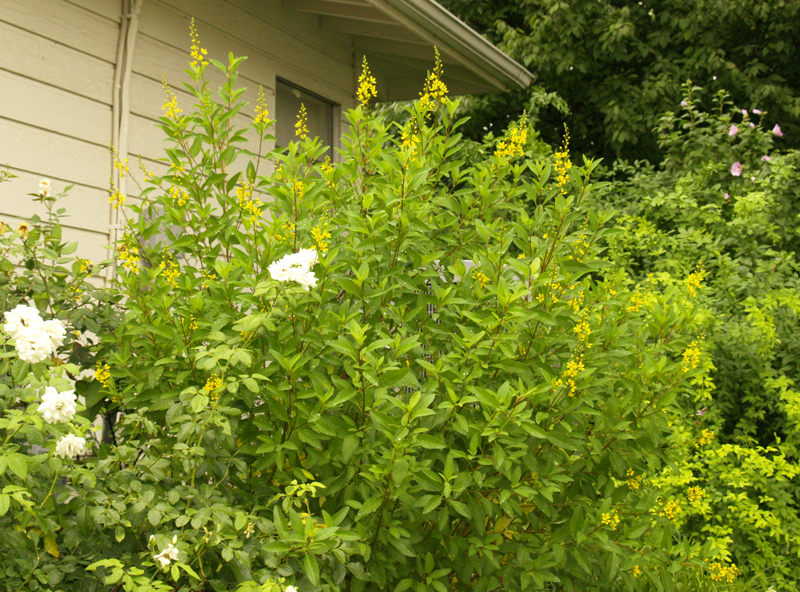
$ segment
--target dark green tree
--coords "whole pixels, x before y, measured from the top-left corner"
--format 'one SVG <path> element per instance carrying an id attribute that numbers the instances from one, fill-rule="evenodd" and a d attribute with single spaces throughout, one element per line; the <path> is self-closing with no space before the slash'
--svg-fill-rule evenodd
<path id="1" fill-rule="evenodd" d="M 800 77 L 796 66 L 800 53 L 796 41 L 800 36 L 800 0 L 644 0 L 637 2 L 617 0 L 516 0 L 507 3 L 496 0 L 441 0 L 445 5 L 528 67 L 538 77 L 535 84 L 564 98 L 572 111 L 567 117 L 575 150 L 607 157 L 660 159 L 653 128 L 662 113 L 675 107 L 680 100 L 681 84 L 690 79 L 713 91 L 726 89 L 737 104 L 767 111 L 766 120 L 770 125 L 781 124 L 788 146 L 796 146 L 800 133 Z M 486 97 L 476 109 L 472 133 L 496 126 L 516 114 L 507 112 L 526 103 L 514 93 L 510 100 Z M 555 109 L 545 109 L 540 113 L 542 137 L 553 140 L 561 130 L 564 116 Z"/>

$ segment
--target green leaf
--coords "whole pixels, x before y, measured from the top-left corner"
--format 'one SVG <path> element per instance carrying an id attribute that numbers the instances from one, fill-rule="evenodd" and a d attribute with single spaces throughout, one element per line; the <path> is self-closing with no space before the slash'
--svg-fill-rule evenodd
<path id="1" fill-rule="evenodd" d="M 304 570 L 306 575 L 313 586 L 318 587 L 320 580 L 319 571 L 319 567 L 316 559 L 310 555 L 306 555 L 304 559 Z"/>
<path id="2" fill-rule="evenodd" d="M 28 470 L 28 460 L 25 454 L 14 453 L 10 453 L 6 455 L 8 466 L 20 479 L 24 480 L 27 478 Z"/>
<path id="3" fill-rule="evenodd" d="M 9 495 L 4 494 L 0 494 L 0 516 L 4 516 L 8 512 L 10 505 L 11 500 Z"/>
<path id="4" fill-rule="evenodd" d="M 209 401 L 208 397 L 202 394 L 198 394 L 193 397 L 191 401 L 191 408 L 195 413 L 199 413 L 205 409 L 206 409 Z"/>

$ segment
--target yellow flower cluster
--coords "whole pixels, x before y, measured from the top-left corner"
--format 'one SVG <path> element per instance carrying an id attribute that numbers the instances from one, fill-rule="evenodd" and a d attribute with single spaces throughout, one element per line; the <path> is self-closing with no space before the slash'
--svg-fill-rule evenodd
<path id="1" fill-rule="evenodd" d="M 728 565 L 724 565 L 718 562 L 710 563 L 711 576 L 712 580 L 719 582 L 725 581 L 731 583 L 742 573 L 735 563 Z"/>
<path id="2" fill-rule="evenodd" d="M 195 318 L 193 315 L 189 317 L 188 328 L 189 331 L 193 331 L 197 329 L 197 323 Z M 181 321 L 181 325 L 185 324 L 185 320 L 183 318 Z"/>
<path id="3" fill-rule="evenodd" d="M 703 489 L 699 486 L 695 486 L 688 489 L 687 493 L 687 497 L 690 502 L 695 502 L 700 500 L 704 497 L 705 493 Z"/>
<path id="4" fill-rule="evenodd" d="M 165 117 L 173 120 L 176 122 L 180 122 L 181 118 L 180 114 L 183 110 L 178 107 L 177 101 L 177 97 L 171 90 L 169 86 L 166 82 L 166 77 L 163 81 L 163 86 L 167 96 L 163 105 L 162 110 L 166 112 Z"/>
<path id="5" fill-rule="evenodd" d="M 485 273 L 478 271 L 472 272 L 472 279 L 476 280 L 479 284 L 481 288 L 485 287 L 490 281 L 490 279 Z"/>
<path id="6" fill-rule="evenodd" d="M 126 196 L 122 194 L 116 187 L 112 180 L 111 184 L 109 201 L 114 209 L 117 209 L 126 202 Z"/>
<path id="7" fill-rule="evenodd" d="M 208 286 L 208 282 L 211 281 L 216 280 L 217 278 L 216 274 L 212 272 L 208 272 L 204 270 L 202 272 L 203 279 L 204 278 L 203 282 L 203 286 L 206 287 Z"/>
<path id="8" fill-rule="evenodd" d="M 8 231 L 9 227 L 3 222 L 0 222 L 0 236 L 4 236 Z"/>
<path id="9" fill-rule="evenodd" d="M 209 63 L 204 59 L 207 54 L 207 50 L 201 47 L 199 43 L 199 38 L 195 28 L 194 19 L 192 17 L 190 25 L 190 34 L 192 42 L 190 53 L 192 60 L 191 66 L 194 68 L 198 67 L 198 63 L 201 68 L 207 65 Z"/>
<path id="10" fill-rule="evenodd" d="M 686 280 L 687 290 L 689 295 L 693 297 L 697 294 L 705 277 L 705 271 L 698 265 L 694 272 L 689 275 Z"/>
<path id="11" fill-rule="evenodd" d="M 642 572 L 639 565 L 634 565 L 631 572 L 633 576 L 637 578 L 641 576 Z"/>
<path id="12" fill-rule="evenodd" d="M 569 142 L 570 138 L 568 128 L 567 130 L 565 125 L 565 133 L 564 142 L 562 148 L 556 151 L 555 158 L 556 156 L 555 168 L 557 176 L 556 180 L 556 184 L 561 194 L 566 196 L 566 192 L 564 188 L 569 179 L 569 170 L 573 167 L 569 155 Z"/>
<path id="13" fill-rule="evenodd" d="M 299 180 L 296 180 L 293 185 L 292 190 L 296 197 L 302 197 L 305 190 L 305 186 L 303 182 Z"/>
<path id="14" fill-rule="evenodd" d="M 631 298 L 626 308 L 626 312 L 630 313 L 633 312 L 639 312 L 641 308 L 646 302 L 646 297 L 644 294 L 636 293 Z"/>
<path id="15" fill-rule="evenodd" d="M 91 273 L 92 269 L 93 269 L 94 265 L 91 261 L 87 259 L 83 259 L 79 258 L 78 261 L 80 265 L 80 273 Z"/>
<path id="16" fill-rule="evenodd" d="M 309 131 L 307 125 L 307 110 L 302 102 L 300 109 L 298 113 L 297 120 L 295 124 L 295 134 L 298 138 L 302 139 L 306 138 Z"/>
<path id="17" fill-rule="evenodd" d="M 169 261 L 166 266 L 163 272 L 163 275 L 167 283 L 173 288 L 177 288 L 178 284 L 177 280 L 180 275 L 180 270 L 177 264 L 176 265 L 173 261 Z"/>
<path id="18" fill-rule="evenodd" d="M 688 348 L 683 352 L 683 361 L 682 366 L 683 372 L 688 372 L 689 370 L 697 368 L 702 354 L 700 347 L 701 341 L 695 341 L 692 342 Z"/>
<path id="19" fill-rule="evenodd" d="M 70 298 L 75 302 L 79 302 L 84 291 L 77 285 L 73 284 L 68 287 L 67 291 Z"/>
<path id="20" fill-rule="evenodd" d="M 500 142 L 499 142 L 494 154 L 499 157 L 504 158 L 509 158 L 517 156 L 523 156 L 527 142 L 528 131 L 527 126 L 523 127 L 519 122 L 515 122 L 509 130 L 508 137 Z"/>
<path id="21" fill-rule="evenodd" d="M 618 514 L 615 510 L 610 513 L 602 513 L 602 524 L 608 526 L 614 531 L 620 523 L 620 519 Z"/>
<path id="22" fill-rule="evenodd" d="M 405 149 L 410 149 L 411 160 L 416 160 L 417 148 L 420 142 L 420 134 L 417 126 L 416 121 L 412 121 L 411 125 L 409 130 L 404 130 L 401 135 L 401 147 Z"/>
<path id="23" fill-rule="evenodd" d="M 564 386 L 565 382 L 569 389 L 568 396 L 573 397 L 576 392 L 576 383 L 575 379 L 580 371 L 585 370 L 583 359 L 583 352 L 582 347 L 572 356 L 562 374 L 562 377 L 555 381 L 554 386 L 558 388 Z"/>
<path id="24" fill-rule="evenodd" d="M 253 187 L 248 181 L 244 181 L 242 184 L 238 185 L 236 189 L 238 204 L 253 225 L 260 224 L 263 204 L 259 198 L 253 198 L 252 193 Z"/>
<path id="25" fill-rule="evenodd" d="M 204 386 L 204 389 L 209 395 L 212 400 L 216 400 L 219 395 L 216 391 L 222 386 L 222 380 L 215 374 L 208 378 Z"/>
<path id="26" fill-rule="evenodd" d="M 358 82 L 357 97 L 363 108 L 366 108 L 371 98 L 377 97 L 376 79 L 372 75 L 368 66 L 366 56 L 363 56 L 362 71 L 359 77 Z"/>
<path id="27" fill-rule="evenodd" d="M 255 110 L 256 115 L 254 119 L 254 123 L 255 125 L 266 123 L 269 115 L 266 103 L 265 94 L 264 96 L 263 86 L 259 86 L 259 91 L 256 105 Z"/>
<path id="28" fill-rule="evenodd" d="M 682 509 L 679 502 L 675 500 L 671 500 L 666 503 L 659 515 L 667 517 L 669 520 L 673 520 L 678 514 L 682 513 Z"/>
<path id="29" fill-rule="evenodd" d="M 698 448 L 700 447 L 712 443 L 715 437 L 714 432 L 708 429 L 703 429 L 700 436 L 694 446 Z"/>
<path id="30" fill-rule="evenodd" d="M 327 252 L 329 245 L 327 239 L 331 239 L 331 234 L 327 229 L 327 219 L 323 218 L 320 223 L 311 230 L 312 237 L 316 244 L 316 250 L 323 253 Z"/>
<path id="31" fill-rule="evenodd" d="M 588 322 L 583 318 L 574 328 L 573 330 L 576 334 L 581 342 L 586 342 L 588 338 L 591 333 L 591 330 Z"/>
<path id="32" fill-rule="evenodd" d="M 285 222 L 281 228 L 284 234 L 276 234 L 275 239 L 281 241 L 292 242 L 294 237 L 296 228 L 294 223 L 289 222 Z"/>
<path id="33" fill-rule="evenodd" d="M 435 108 L 437 101 L 445 102 L 448 91 L 447 87 L 441 79 L 443 72 L 443 67 L 438 49 L 439 48 L 435 48 L 435 62 L 433 71 L 428 71 L 421 96 L 420 103 L 421 110 L 427 113 Z"/>
<path id="34" fill-rule="evenodd" d="M 27 222 L 20 224 L 19 229 L 18 227 L 17 233 L 25 239 L 27 239 L 29 232 L 29 227 Z"/>
<path id="35" fill-rule="evenodd" d="M 123 244 L 118 247 L 118 257 L 122 266 L 126 269 L 131 270 L 137 269 L 140 260 L 139 249 L 135 246 L 128 246 L 127 244 Z"/>
<path id="36" fill-rule="evenodd" d="M 626 481 L 627 487 L 632 491 L 639 490 L 641 486 L 642 480 L 642 476 L 635 476 L 633 469 L 628 469 L 627 474 L 628 479 Z"/>
<path id="37" fill-rule="evenodd" d="M 168 194 L 172 197 L 174 203 L 181 207 L 185 205 L 188 201 L 189 195 L 187 191 L 179 186 L 174 185 L 168 190 Z"/>
<path id="38" fill-rule="evenodd" d="M 95 379 L 103 385 L 101 386 L 108 388 L 110 385 L 110 367 L 106 364 L 102 364 L 101 362 L 97 362 L 95 372 Z"/>

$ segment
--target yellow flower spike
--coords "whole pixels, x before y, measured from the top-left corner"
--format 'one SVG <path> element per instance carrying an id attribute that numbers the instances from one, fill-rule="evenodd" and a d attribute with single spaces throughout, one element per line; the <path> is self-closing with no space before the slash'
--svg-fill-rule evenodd
<path id="1" fill-rule="evenodd" d="M 477 271 L 472 273 L 472 278 L 478 282 L 481 288 L 485 287 L 490 281 L 490 278 L 482 272 Z"/>
<path id="2" fill-rule="evenodd" d="M 564 187 L 569 179 L 569 171 L 573 166 L 569 157 L 569 143 L 570 137 L 568 129 L 565 124 L 565 133 L 563 146 L 555 153 L 556 159 L 555 168 L 557 176 L 556 180 L 556 184 L 561 194 L 566 196 L 566 191 Z"/>
<path id="3" fill-rule="evenodd" d="M 219 393 L 215 392 L 223 385 L 221 378 L 214 374 L 208 378 L 203 388 L 208 394 L 211 400 L 215 400 L 219 397 Z"/>
<path id="4" fill-rule="evenodd" d="M 162 109 L 165 113 L 165 117 L 179 123 L 181 119 L 180 113 L 183 111 L 178 107 L 177 100 L 177 96 L 172 91 L 166 81 L 166 75 L 162 80 L 162 84 L 166 94 L 166 99 Z"/>
<path id="5" fill-rule="evenodd" d="M 209 63 L 204 58 L 207 54 L 207 50 L 201 47 L 199 42 L 199 38 L 195 27 L 194 18 L 192 18 L 190 24 L 190 35 L 192 43 L 190 51 L 190 55 L 193 60 L 191 64 L 194 69 L 198 67 L 203 68 Z"/>
<path id="6" fill-rule="evenodd" d="M 300 109 L 298 113 L 297 120 L 295 124 L 295 134 L 298 138 L 302 139 L 306 138 L 308 133 L 307 120 L 307 110 L 302 102 Z"/>
<path id="7" fill-rule="evenodd" d="M 610 513 L 602 513 L 602 524 L 609 527 L 615 531 L 620 522 L 620 519 L 618 514 L 615 510 Z"/>
<path id="8" fill-rule="evenodd" d="M 362 65 L 362 71 L 358 80 L 358 84 L 357 97 L 363 108 L 367 107 L 371 98 L 377 98 L 377 93 L 376 80 L 372 75 L 369 69 L 366 57 L 364 55 Z"/>
<path id="9" fill-rule="evenodd" d="M 95 380 L 101 383 L 102 387 L 108 388 L 110 385 L 110 368 L 108 364 L 104 364 L 100 362 L 97 362 L 95 372 Z"/>
<path id="10" fill-rule="evenodd" d="M 426 72 L 426 80 L 421 94 L 420 105 L 422 110 L 427 112 L 435 107 L 437 101 L 445 102 L 448 91 L 447 87 L 441 79 L 443 75 L 443 66 L 438 48 L 434 47 L 435 53 L 435 62 L 433 71 Z"/>
<path id="11" fill-rule="evenodd" d="M 254 119 L 254 124 L 258 125 L 267 122 L 269 114 L 263 89 L 263 86 L 259 86 L 259 91 L 255 111 L 256 115 Z"/>

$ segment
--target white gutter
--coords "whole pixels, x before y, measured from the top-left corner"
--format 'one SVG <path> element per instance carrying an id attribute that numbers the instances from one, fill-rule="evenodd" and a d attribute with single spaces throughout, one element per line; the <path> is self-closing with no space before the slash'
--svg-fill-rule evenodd
<path id="1" fill-rule="evenodd" d="M 122 0 L 122 11 L 115 69 L 112 102 L 112 148 L 117 151 L 119 159 L 124 163 L 128 156 L 128 134 L 130 119 L 130 84 L 133 56 L 138 29 L 138 18 L 144 0 Z M 110 207 L 109 240 L 110 247 L 115 247 L 122 229 L 119 208 Z M 127 178 L 122 176 L 114 165 L 112 156 L 112 182 L 122 196 L 127 194 Z M 114 262 L 109 269 L 106 279 L 110 281 L 116 278 L 117 270 L 116 257 L 114 253 Z"/>
<path id="2" fill-rule="evenodd" d="M 367 0 L 371 5 L 389 15 L 422 38 L 430 41 L 444 52 L 461 61 L 463 65 L 494 85 L 504 90 L 510 87 L 519 87 L 526 88 L 533 80 L 533 75 L 524 67 L 501 51 L 450 12 L 433 0 Z"/>

